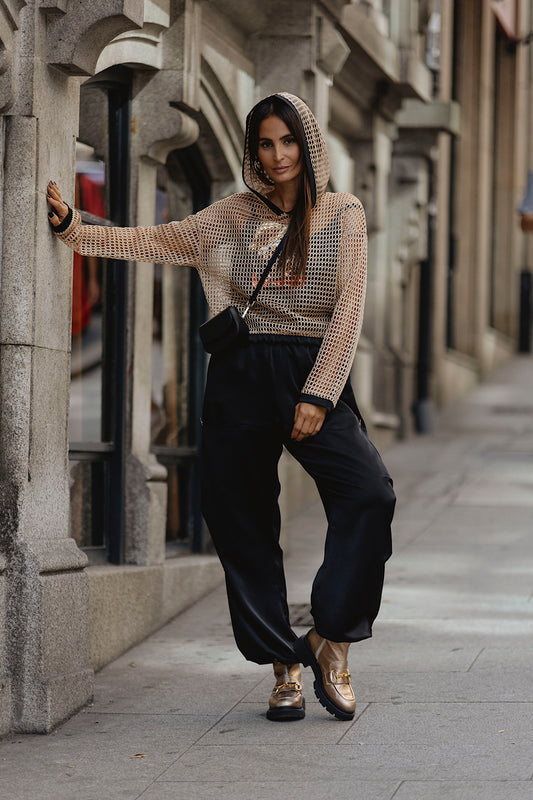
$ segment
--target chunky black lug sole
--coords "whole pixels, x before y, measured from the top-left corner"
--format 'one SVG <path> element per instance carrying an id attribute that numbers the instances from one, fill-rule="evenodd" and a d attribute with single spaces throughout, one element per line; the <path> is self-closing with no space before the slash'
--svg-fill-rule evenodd
<path id="1" fill-rule="evenodd" d="M 322 670 L 308 642 L 306 634 L 294 642 L 294 650 L 298 659 L 303 666 L 309 666 L 312 668 L 315 678 L 313 685 L 316 697 L 324 708 L 338 719 L 342 721 L 352 721 L 356 712 L 347 712 L 335 703 L 326 692 L 323 681 Z"/>
<path id="2" fill-rule="evenodd" d="M 275 721 L 281 721 L 279 722 L 302 720 L 305 716 L 305 698 L 302 701 L 302 707 L 298 708 L 294 707 L 285 707 L 269 708 L 266 714 L 268 720 Z"/>

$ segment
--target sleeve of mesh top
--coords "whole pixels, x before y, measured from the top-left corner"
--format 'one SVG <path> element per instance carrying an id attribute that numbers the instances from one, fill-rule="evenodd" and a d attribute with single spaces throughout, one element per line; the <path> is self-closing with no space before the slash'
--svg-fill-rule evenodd
<path id="1" fill-rule="evenodd" d="M 92 225 L 83 225 L 80 213 L 73 209 L 71 222 L 65 230 L 56 231 L 56 235 L 72 249 L 82 255 L 125 260 L 164 263 L 180 265 L 198 266 L 200 253 L 200 240 L 197 223 L 194 216 L 189 216 L 182 220 L 154 226 L 140 227 L 112 227 Z"/>
<path id="2" fill-rule="evenodd" d="M 318 353 L 315 363 L 302 390 L 301 400 L 318 404 L 331 409 L 336 405 L 350 372 L 362 325 L 366 286 L 367 240 L 365 215 L 361 204 L 357 203 L 345 209 L 342 215 L 342 229 L 338 259 L 338 295 L 332 317 Z"/>

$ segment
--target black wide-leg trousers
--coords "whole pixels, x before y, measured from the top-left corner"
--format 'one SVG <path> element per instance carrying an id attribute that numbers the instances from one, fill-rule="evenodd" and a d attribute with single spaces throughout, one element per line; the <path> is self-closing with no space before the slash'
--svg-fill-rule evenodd
<path id="1" fill-rule="evenodd" d="M 280 527 L 278 463 L 284 445 L 315 480 L 328 520 L 323 562 L 314 580 L 311 595 L 312 613 L 318 633 L 329 641 L 354 642 L 370 637 L 381 599 L 385 563 L 391 553 L 390 527 L 395 503 L 392 481 L 360 421 L 351 385 L 347 384 L 335 409 L 329 412 L 319 433 L 300 442 L 291 439 L 296 403 L 319 350 L 320 340 L 297 337 L 252 337 L 248 345 L 210 358 L 202 421 L 202 502 L 204 516 L 224 569 L 232 624 L 237 645 L 246 658 L 257 663 L 296 662 L 293 646 L 296 636 L 290 625 L 282 553 L 279 543 Z"/>

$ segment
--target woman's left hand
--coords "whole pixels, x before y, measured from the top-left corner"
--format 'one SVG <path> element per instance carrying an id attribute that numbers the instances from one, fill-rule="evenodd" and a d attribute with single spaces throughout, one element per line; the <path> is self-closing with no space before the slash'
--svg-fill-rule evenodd
<path id="1" fill-rule="evenodd" d="M 300 441 L 307 437 L 316 435 L 320 431 L 327 413 L 327 408 L 309 403 L 301 402 L 296 405 L 294 423 L 291 438 Z"/>

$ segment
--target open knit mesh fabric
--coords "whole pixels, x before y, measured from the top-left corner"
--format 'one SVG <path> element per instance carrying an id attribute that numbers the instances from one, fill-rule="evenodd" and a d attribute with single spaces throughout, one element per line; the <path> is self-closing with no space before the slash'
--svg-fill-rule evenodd
<path id="1" fill-rule="evenodd" d="M 274 266 L 246 320 L 252 334 L 319 337 L 323 340 L 315 363 L 302 390 L 302 396 L 322 399 L 327 406 L 335 406 L 348 376 L 361 330 L 366 282 L 366 227 L 362 204 L 351 194 L 324 192 L 330 175 L 325 142 L 315 118 L 305 103 L 293 95 L 280 92 L 280 97 L 295 108 L 301 120 L 307 149 L 305 160 L 316 198 L 311 217 L 309 256 L 303 284 L 296 282 Z M 82 225 L 80 214 L 74 210 L 70 225 L 57 236 L 80 254 L 136 261 L 166 263 L 197 268 L 208 303 L 213 315 L 232 304 L 243 311 L 268 260 L 287 228 L 290 217 L 267 200 L 272 187 L 260 182 L 251 169 L 246 136 L 243 176 L 251 191 L 231 195 L 182 220 L 150 227 L 120 228 Z"/>

